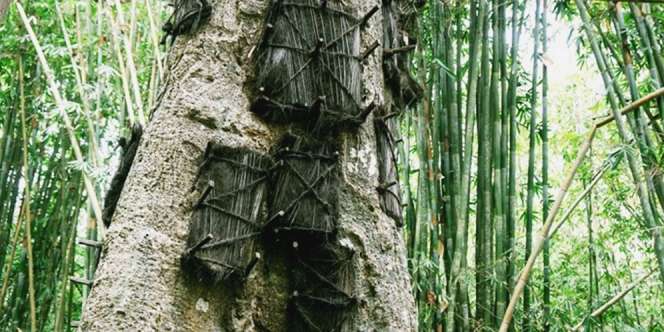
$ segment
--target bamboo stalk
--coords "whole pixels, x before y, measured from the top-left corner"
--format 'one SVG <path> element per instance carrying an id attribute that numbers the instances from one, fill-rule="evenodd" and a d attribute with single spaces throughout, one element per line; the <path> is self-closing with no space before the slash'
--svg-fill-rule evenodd
<path id="1" fill-rule="evenodd" d="M 64 330 L 63 326 L 64 322 L 65 306 L 65 301 L 67 297 L 67 291 L 69 284 L 69 272 L 71 267 L 70 260 L 75 257 L 74 246 L 74 240 L 76 237 L 76 222 L 72 222 L 71 225 L 64 250 L 65 251 L 65 255 L 63 259 L 63 265 L 60 279 L 62 292 L 59 297 L 58 303 L 56 307 L 55 331 L 59 332 Z M 81 195 L 77 195 L 77 207 L 80 203 Z M 80 180 L 79 178 L 77 188 L 80 193 Z M 63 216 L 63 220 L 69 220 L 68 215 Z M 76 220 L 79 218 L 72 218 L 72 220 Z M 75 215 L 79 214 L 75 211 Z"/>
<path id="2" fill-rule="evenodd" d="M 18 245 L 18 240 L 20 237 L 22 227 L 24 218 L 22 217 L 24 209 L 24 203 L 23 202 L 19 215 L 17 219 L 16 228 L 14 235 L 12 239 L 11 246 L 12 250 L 10 251 L 9 258 L 5 263 L 5 265 L 3 269 L 4 273 L 2 287 L 0 290 L 0 309 L 3 309 L 5 303 L 4 298 L 9 285 L 9 278 L 13 265 L 13 263 Z"/>
<path id="3" fill-rule="evenodd" d="M 125 97 L 125 101 L 127 109 L 127 114 L 129 118 L 129 125 L 132 126 L 136 121 L 136 116 L 134 110 L 133 101 L 127 77 L 127 71 L 118 39 L 120 39 L 120 32 L 116 22 L 109 9 L 109 10 L 105 12 L 109 19 L 111 30 L 111 41 L 118 64 L 123 92 Z"/>
<path id="4" fill-rule="evenodd" d="M 592 306 L 594 302 L 594 294 L 599 294 L 599 288 L 595 289 L 594 285 L 596 266 L 595 253 L 594 249 L 592 220 L 593 216 L 593 201 L 592 188 L 590 192 L 586 197 L 585 201 L 586 205 L 586 211 L 585 215 L 588 234 L 588 276 L 589 274 L 588 283 L 588 299 L 587 301 L 588 311 L 592 310 Z M 593 167 L 592 158 L 592 149 L 590 152 L 591 156 L 589 162 L 591 171 Z"/>
<path id="5" fill-rule="evenodd" d="M 647 35 L 650 40 L 650 44 L 652 48 L 656 67 L 662 78 L 664 79 L 664 58 L 660 44 L 660 40 L 657 39 L 659 35 L 657 31 L 651 15 L 649 13 L 650 5 L 646 5 L 642 5 L 643 10 L 641 13 L 644 20 L 644 24 Z"/>
<path id="6" fill-rule="evenodd" d="M 519 65 L 518 55 L 521 36 L 524 25 L 525 9 L 519 9 L 519 0 L 513 0 L 512 4 L 513 8 L 512 19 L 512 34 L 513 44 L 511 50 L 511 64 L 507 100 L 509 112 L 509 177 L 508 181 L 509 185 L 508 192 L 508 237 L 510 254 L 507 269 L 507 279 L 509 287 L 506 301 L 509 301 L 509 294 L 511 294 L 515 276 L 515 264 L 516 258 L 515 241 L 517 214 L 517 183 L 516 174 L 518 166 L 517 163 L 517 137 L 518 133 L 517 110 L 518 65 Z"/>
<path id="7" fill-rule="evenodd" d="M 573 181 L 580 166 L 585 159 L 594 139 L 597 130 L 597 126 L 593 126 L 578 153 L 576 159 L 564 181 L 562 182 L 549 215 L 542 229 L 538 232 L 538 236 L 534 243 L 532 252 L 519 276 L 509 303 L 499 329 L 500 332 L 507 332 L 509 328 L 517 302 L 524 290 L 529 278 L 532 269 L 537 258 L 544 246 L 545 239 L 548 237 L 549 231 L 567 193 Z"/>
<path id="8" fill-rule="evenodd" d="M 540 30 L 541 0 L 536 0 L 535 19 L 535 25 L 533 34 L 534 41 L 532 71 L 532 79 L 530 107 L 529 140 L 529 147 L 527 175 L 526 221 L 526 233 L 525 256 L 526 261 L 530 257 L 532 250 L 532 236 L 534 216 L 535 180 L 536 146 L 536 140 L 537 114 L 536 110 L 538 97 L 537 88 L 539 81 L 539 62 Z M 524 295 L 523 308 L 524 312 L 522 324 L 522 329 L 529 332 L 532 328 L 530 320 L 530 290 L 526 283 L 524 286 Z"/>
<path id="9" fill-rule="evenodd" d="M 156 27 L 152 10 L 152 2 L 149 0 L 145 0 L 145 6 L 147 10 L 147 14 L 150 32 L 150 38 L 152 43 L 155 61 L 157 63 L 158 75 L 159 80 L 163 79 L 164 75 L 164 71 L 161 53 L 159 46 L 159 40 L 158 33 Z"/>
<path id="10" fill-rule="evenodd" d="M 90 116 L 91 112 L 88 95 L 83 87 L 83 81 L 82 74 L 84 71 L 80 70 L 80 63 L 75 60 L 75 54 L 70 41 L 68 32 L 66 28 L 59 1 L 55 0 L 55 7 L 60 27 L 70 59 L 75 78 L 76 86 L 83 108 L 83 114 L 86 119 L 86 123 L 88 128 L 88 134 L 91 144 L 91 148 L 90 148 L 92 159 L 92 163 L 96 168 L 100 159 L 98 142 L 95 134 L 94 125 Z M 78 52 L 79 56 L 80 56 L 82 52 Z"/>
<path id="11" fill-rule="evenodd" d="M 652 92 L 647 95 L 642 97 L 629 105 L 620 110 L 620 114 L 625 115 L 637 110 L 644 105 L 650 101 L 656 98 L 664 96 L 664 88 L 660 88 Z M 601 120 L 596 123 L 597 128 L 600 128 L 613 122 L 615 119 L 613 115 L 611 115 Z"/>
<path id="12" fill-rule="evenodd" d="M 23 65 L 22 58 L 18 58 L 19 72 L 20 107 L 21 121 L 21 128 L 23 155 L 23 164 L 22 171 L 24 180 L 28 183 L 25 188 L 25 208 L 24 212 L 25 224 L 25 244 L 27 253 L 28 267 L 28 282 L 30 310 L 30 315 L 31 331 L 35 332 L 37 329 L 35 295 L 34 274 L 34 264 L 32 250 L 32 245 L 31 226 L 32 228 L 30 202 L 31 199 L 28 173 L 28 164 L 27 133 L 26 128 L 27 124 L 25 116 L 25 99 L 23 79 Z"/>
<path id="13" fill-rule="evenodd" d="M 549 201 L 548 193 L 549 181 L 548 166 L 549 160 L 548 135 L 548 66 L 543 60 L 542 69 L 543 73 L 542 84 L 542 168 L 542 217 L 544 221 L 548 218 Z M 549 240 L 547 239 L 544 244 L 543 253 L 543 311 L 544 331 L 549 332 L 551 325 L 550 309 L 551 293 L 549 247 Z M 542 23 L 542 33 L 543 37 L 542 44 L 542 52 L 546 55 L 548 51 L 547 16 L 548 12 L 548 0 L 543 0 Z"/>
<path id="14" fill-rule="evenodd" d="M 19 149 L 13 149 L 13 143 L 14 139 L 13 136 L 15 124 L 15 119 L 17 111 L 15 106 L 7 108 L 2 128 L 2 136 L 0 140 L 0 188 L 7 188 L 7 190 L 0 191 L 0 218 L 5 218 L 9 220 L 13 217 L 16 200 L 12 196 L 19 187 L 14 185 L 13 177 L 10 175 L 11 165 L 17 158 L 15 157 Z M 4 263 L 7 251 L 11 233 L 12 222 L 5 222 L 0 230 L 0 263 Z M 12 78 L 11 85 L 16 86 L 12 83 L 16 78 Z M 0 297 L 1 302 L 3 297 Z M 13 188 L 13 190 L 8 189 Z"/>
<path id="15" fill-rule="evenodd" d="M 585 198 L 591 193 L 593 189 L 596 185 L 602 179 L 604 174 L 609 168 L 609 164 L 607 164 L 601 170 L 594 178 L 593 180 L 577 198 L 571 206 L 565 213 L 550 233 L 548 237 L 549 240 L 553 238 L 558 231 L 569 218 L 572 214 L 576 208 L 581 202 Z"/>
<path id="16" fill-rule="evenodd" d="M 491 187 L 491 151 L 490 104 L 491 70 L 489 42 L 490 20 L 489 15 L 484 15 L 483 20 L 483 33 L 485 37 L 483 41 L 481 55 L 481 75 L 482 79 L 479 92 L 480 100 L 477 110 L 477 130 L 478 144 L 477 167 L 477 205 L 476 220 L 477 224 L 476 233 L 476 252 L 475 256 L 476 266 L 476 318 L 481 326 L 489 327 L 492 321 L 492 302 L 493 294 L 491 285 L 493 264 L 491 219 L 492 215 L 491 206 L 492 202 Z M 489 4 L 486 4 L 488 13 Z"/>
<path id="17" fill-rule="evenodd" d="M 138 115 L 138 123 L 145 127 L 146 121 L 143 106 L 139 83 L 138 84 L 137 72 L 133 57 L 133 50 L 132 41 L 120 30 L 120 37 L 124 44 L 126 56 L 126 64 L 130 78 L 134 102 L 136 103 Z M 120 0 L 114 0 L 115 7 L 116 7 L 118 22 L 120 26 L 125 26 L 125 21 L 123 11 Z M 132 6 L 134 9 L 131 16 L 135 18 L 135 0 L 132 0 Z"/>
<path id="18" fill-rule="evenodd" d="M 592 318 L 596 318 L 600 316 L 608 309 L 623 298 L 630 292 L 640 284 L 646 280 L 653 275 L 656 270 L 655 268 L 648 273 L 640 278 L 636 281 L 620 292 L 604 304 L 594 311 L 587 317 L 572 328 L 572 331 L 577 331 L 584 323 L 587 319 Z"/>
<path id="19" fill-rule="evenodd" d="M 491 328 L 497 328 L 507 303 L 508 286 L 507 275 L 507 262 L 506 258 L 509 253 L 507 239 L 507 221 L 505 205 L 503 199 L 507 193 L 504 173 L 506 165 L 503 161 L 507 158 L 506 131 L 502 131 L 507 122 L 505 116 L 507 109 L 504 103 L 506 91 L 503 87 L 506 73 L 505 61 L 503 57 L 504 45 L 504 37 L 503 22 L 505 18 L 504 3 L 494 0 L 493 39 L 493 57 L 490 95 L 492 112 L 492 165 L 493 179 L 492 194 L 493 198 L 492 211 L 492 219 L 494 231 L 494 237 L 495 277 L 493 300 L 494 312 L 490 323 Z"/>
<path id="20" fill-rule="evenodd" d="M 61 96 L 55 81 L 53 73 L 47 61 L 37 38 L 21 4 L 17 2 L 16 7 L 22 22 L 28 33 L 30 39 L 35 49 L 40 63 L 44 69 L 44 74 L 46 77 L 49 89 L 54 99 L 60 115 L 63 119 L 67 133 L 73 149 L 76 160 L 79 164 L 84 164 L 84 159 L 77 139 L 75 135 L 75 131 L 68 114 L 64 105 L 64 101 Z M 94 215 L 96 220 L 102 220 L 102 216 L 101 207 L 97 198 L 95 189 L 88 175 L 84 171 L 84 182 L 87 195 L 93 208 Z"/>

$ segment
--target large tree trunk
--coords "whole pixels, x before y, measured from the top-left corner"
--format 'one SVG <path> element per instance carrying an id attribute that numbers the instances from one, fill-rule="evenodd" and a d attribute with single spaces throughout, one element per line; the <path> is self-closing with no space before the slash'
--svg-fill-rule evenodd
<path id="1" fill-rule="evenodd" d="M 285 253 L 267 252 L 259 248 L 263 257 L 244 284 L 240 287 L 203 285 L 186 277 L 180 267 L 180 257 L 184 251 L 192 207 L 198 198 L 191 190 L 205 146 L 210 140 L 234 147 L 244 147 L 267 153 L 283 132 L 285 128 L 270 125 L 250 113 L 246 82 L 252 71 L 250 55 L 259 38 L 268 4 L 267 0 L 219 0 L 214 3 L 211 20 L 194 37 L 180 36 L 171 50 L 168 61 L 169 70 L 160 102 L 147 128 L 105 240 L 102 258 L 83 316 L 81 329 L 85 331 L 287 331 L 288 274 Z M 416 331 L 416 314 L 407 271 L 405 248 L 400 231 L 392 220 L 381 211 L 377 195 L 378 173 L 373 123 L 371 115 L 361 128 L 349 130 L 341 135 L 342 186 L 339 199 L 339 239 L 354 246 L 355 294 L 358 300 L 351 330 L 364 331 Z M 365 105 L 374 102 L 379 105 L 387 103 L 379 51 L 365 62 L 363 73 Z M 382 37 L 380 10 L 363 33 L 363 49 Z M 345 2 L 359 17 L 381 1 L 349 0 Z"/>

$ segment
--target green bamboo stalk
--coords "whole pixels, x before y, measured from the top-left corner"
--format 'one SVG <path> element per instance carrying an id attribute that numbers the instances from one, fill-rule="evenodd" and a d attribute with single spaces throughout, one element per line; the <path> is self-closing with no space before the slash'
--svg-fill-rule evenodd
<path id="1" fill-rule="evenodd" d="M 443 23 L 442 37 L 444 42 L 442 51 L 445 65 L 447 69 L 438 71 L 442 77 L 442 82 L 440 98 L 445 101 L 446 113 L 441 118 L 445 117 L 446 126 L 441 126 L 441 130 L 445 135 L 445 142 L 441 145 L 443 149 L 447 148 L 447 153 L 441 156 L 446 159 L 447 169 L 444 179 L 446 199 L 442 198 L 445 203 L 447 226 L 444 233 L 447 235 L 446 248 L 448 252 L 446 262 L 447 289 L 444 294 L 446 298 L 450 298 L 450 292 L 455 292 L 459 290 L 451 284 L 451 278 L 453 259 L 453 253 L 462 245 L 455 236 L 457 228 L 462 227 L 463 220 L 460 214 L 461 210 L 458 208 L 460 201 L 461 177 L 461 119 L 458 112 L 457 85 L 452 69 L 457 62 L 455 49 L 460 46 L 456 46 L 452 29 L 454 21 L 451 3 L 441 3 L 439 7 L 442 11 Z M 458 313 L 453 324 L 462 324 L 463 315 L 457 306 L 453 309 Z M 438 324 L 435 329 L 442 332 L 444 312 L 440 311 Z M 447 310 L 453 310 L 448 306 Z"/>
<path id="2" fill-rule="evenodd" d="M 24 216 L 25 220 L 24 224 L 25 228 L 25 242 L 28 265 L 28 282 L 30 310 L 30 323 L 31 331 L 35 332 L 37 328 L 35 294 L 34 267 L 31 230 L 32 226 L 32 219 L 30 205 L 31 198 L 30 191 L 30 186 L 25 186 L 25 205 Z M 19 75 L 20 97 L 21 128 L 23 155 L 23 177 L 28 184 L 29 182 L 28 171 L 29 163 L 28 165 L 27 132 L 26 128 L 27 124 L 25 114 L 25 98 L 23 80 L 23 63 L 21 58 L 18 59 Z"/>
<path id="3" fill-rule="evenodd" d="M 525 260 L 528 260 L 532 252 L 532 232 L 534 217 L 535 182 L 536 144 L 537 113 L 535 110 L 537 106 L 538 97 L 537 88 L 539 81 L 539 63 L 540 32 L 541 0 L 536 0 L 535 23 L 533 31 L 534 45 L 533 53 L 532 80 L 530 107 L 529 142 L 529 147 L 527 179 L 526 219 L 526 233 Z M 530 316 L 531 318 L 530 305 L 531 296 L 529 287 L 526 285 L 524 291 L 522 331 L 532 331 Z"/>
<path id="4" fill-rule="evenodd" d="M 3 215 L 1 220 L 5 226 L 7 225 L 4 230 L 7 245 L 4 248 L 2 259 L 3 265 L 6 261 L 7 251 L 12 252 L 15 248 L 17 240 L 10 240 L 12 227 L 16 223 L 15 218 L 16 207 L 20 197 L 19 186 L 21 179 L 21 172 L 19 171 L 21 164 L 21 149 L 17 148 L 13 151 L 11 159 L 13 164 L 16 165 L 14 170 L 8 174 L 9 179 L 6 188 L 12 188 L 5 191 L 7 192 L 6 199 L 6 213 Z M 11 269 L 12 265 L 3 266 L 3 281 Z M 0 297 L 1 302 L 4 298 L 4 293 L 3 291 Z M 12 253 L 9 262 L 13 262 L 14 257 Z M 22 210 L 19 206 L 19 214 Z"/>
<path id="5" fill-rule="evenodd" d="M 450 172 L 448 178 L 448 194 L 450 197 L 450 216 L 454 226 L 450 230 L 449 238 L 454 238 L 455 231 L 463 221 L 461 212 L 464 212 L 459 207 L 461 191 L 461 178 L 462 174 L 461 167 L 462 159 L 461 142 L 461 135 L 460 128 L 461 120 L 457 111 L 457 99 L 456 85 L 453 78 L 449 73 L 445 73 L 446 85 L 446 100 L 449 100 L 447 115 L 447 131 L 449 139 L 449 154 Z M 454 49 L 453 38 L 450 26 L 453 19 L 449 16 L 445 18 L 447 22 L 444 33 L 447 43 L 446 50 L 447 66 L 452 69 L 456 61 Z M 451 248 L 448 245 L 448 249 L 454 252 L 459 244 L 453 239 Z M 448 5 L 444 5 L 444 11 L 449 13 L 451 10 Z"/>
<path id="6" fill-rule="evenodd" d="M 638 288 L 634 290 L 635 296 L 632 296 L 632 303 L 634 310 L 635 317 L 637 326 L 643 328 L 643 326 L 641 316 L 639 309 L 639 299 L 641 296 L 639 292 Z M 633 274 L 632 269 L 628 269 L 628 281 L 631 285 L 634 281 Z M 626 258 L 626 266 L 631 266 L 631 260 L 629 255 L 628 255 L 624 258 Z"/>
<path id="7" fill-rule="evenodd" d="M 17 107 L 7 107 L 3 124 L 2 136 L 0 139 L 0 188 L 8 188 L 0 192 L 0 222 L 2 222 L 2 228 L 0 228 L 0 264 L 4 262 L 9 244 L 12 222 L 5 222 L 5 218 L 10 221 L 13 214 L 13 206 L 16 202 L 12 197 L 12 190 L 7 190 L 15 187 L 12 182 L 12 178 L 10 175 L 11 165 L 17 161 L 16 154 L 17 149 L 13 149 L 14 133 L 14 121 Z M 0 276 L 3 276 L 3 270 L 0 268 Z M 10 210 L 10 213 L 5 213 L 5 210 Z M 1 302 L 3 297 L 0 297 Z"/>
<path id="8" fill-rule="evenodd" d="M 520 5 L 518 0 L 513 0 L 512 5 L 512 47 L 510 52 L 511 64 L 508 87 L 507 98 L 509 117 L 509 157 L 508 201 L 507 226 L 508 240 L 507 249 L 509 253 L 507 265 L 507 280 L 509 287 L 509 293 L 511 293 L 514 284 L 516 255 L 515 246 L 515 238 L 517 215 L 517 204 L 516 189 L 518 184 L 516 179 L 517 163 L 517 140 L 518 128 L 516 116 L 518 75 L 517 71 L 519 63 L 518 54 L 519 50 L 520 38 L 524 23 L 525 8 L 520 9 Z"/>
<path id="9" fill-rule="evenodd" d="M 18 240 L 19 240 L 24 219 L 23 214 L 24 209 L 22 206 L 21 212 L 18 217 L 14 235 L 11 242 L 11 250 L 9 254 L 9 259 L 5 262 L 5 266 L 3 268 L 4 274 L 3 279 L 2 288 L 0 288 L 0 309 L 4 309 L 3 308 L 5 301 L 5 297 L 6 293 L 9 288 L 9 281 L 13 264 L 14 259 L 18 245 Z"/>
<path id="10" fill-rule="evenodd" d="M 542 65 L 543 74 L 542 81 L 542 183 L 542 220 L 546 221 L 548 217 L 549 201 L 548 185 L 549 187 L 548 160 L 548 105 L 548 67 L 545 61 Z M 544 241 L 543 256 L 543 331 L 548 332 L 551 328 L 551 288 L 549 241 L 548 239 Z M 543 0 L 542 17 L 542 52 L 546 55 L 548 51 L 548 36 L 547 32 L 548 24 L 547 20 L 548 8 L 548 0 Z"/>
<path id="11" fill-rule="evenodd" d="M 645 20 L 645 26 L 653 51 L 654 58 L 660 77 L 664 78 L 664 57 L 660 43 L 658 39 L 659 35 L 654 22 L 651 15 L 649 15 L 649 11 L 650 5 L 643 3 L 641 11 Z"/>
<path id="12" fill-rule="evenodd" d="M 587 196 L 585 201 L 586 209 L 586 217 L 588 236 L 588 271 L 589 275 L 588 284 L 589 288 L 588 301 L 587 303 L 589 312 L 592 309 L 594 301 L 594 294 L 593 290 L 594 286 L 594 258 L 593 260 L 594 254 L 593 227 L 592 226 L 593 215 L 592 194 L 592 189 Z M 589 332 L 592 330 L 590 326 L 586 326 L 586 331 Z M 592 158 L 590 161 L 590 167 L 592 171 Z M 591 153 L 592 156 L 592 150 Z"/>
<path id="13" fill-rule="evenodd" d="M 492 269 L 491 240 L 491 222 L 492 218 L 491 203 L 492 199 L 491 188 L 491 154 L 490 99 L 491 79 L 483 79 L 479 94 L 480 102 L 477 111 L 478 148 L 477 197 L 476 258 L 476 318 L 481 326 L 490 326 L 492 321 L 492 300 L 493 295 L 491 281 Z M 489 41 L 486 37 L 482 45 L 481 68 L 481 76 L 487 78 L 491 76 L 491 65 L 489 59 Z M 489 16 L 485 15 L 483 26 L 483 35 L 488 37 L 490 27 Z"/>
<path id="14" fill-rule="evenodd" d="M 406 245 L 408 254 L 409 270 L 412 271 L 414 270 L 413 264 L 415 256 L 414 245 L 415 239 L 416 215 L 411 184 L 411 170 L 410 157 L 411 145 L 410 141 L 412 130 L 411 125 L 412 117 L 409 113 L 403 116 L 402 126 L 405 133 L 402 137 L 402 143 L 398 145 L 399 151 L 399 155 L 404 157 L 400 161 L 400 165 L 399 169 L 401 173 L 400 177 L 403 181 L 405 189 L 403 189 L 405 206 L 404 221 L 406 237 Z"/>
<path id="15" fill-rule="evenodd" d="M 491 90 L 490 94 L 492 113 L 492 159 L 493 183 L 492 189 L 493 201 L 493 223 L 495 230 L 495 270 L 496 280 L 495 293 L 493 297 L 495 311 L 490 322 L 492 328 L 498 328 L 499 318 L 504 313 L 507 299 L 502 295 L 507 294 L 507 278 L 506 253 L 505 242 L 507 226 L 503 199 L 505 195 L 503 169 L 503 159 L 507 157 L 507 153 L 503 149 L 503 99 L 503 67 L 501 53 L 505 46 L 501 45 L 504 41 L 499 35 L 505 32 L 501 30 L 501 20 L 500 13 L 504 13 L 503 4 L 494 0 L 493 6 L 494 16 L 493 28 L 494 32 L 493 45 L 493 58 L 491 80 Z"/>
<path id="16" fill-rule="evenodd" d="M 416 212 L 416 217 L 413 248 L 415 255 L 415 264 L 418 271 L 413 278 L 415 285 L 420 285 L 421 280 L 427 280 L 422 268 L 421 268 L 426 257 L 422 257 L 428 253 L 427 246 L 428 230 L 431 225 L 429 216 L 431 211 L 428 207 L 429 202 L 427 176 L 429 166 L 426 151 L 427 147 L 426 140 L 427 129 L 424 123 L 424 111 L 418 110 L 416 117 L 418 156 L 420 161 L 418 172 Z M 420 294 L 427 294 L 417 287 L 415 289 L 415 298 L 424 301 Z"/>

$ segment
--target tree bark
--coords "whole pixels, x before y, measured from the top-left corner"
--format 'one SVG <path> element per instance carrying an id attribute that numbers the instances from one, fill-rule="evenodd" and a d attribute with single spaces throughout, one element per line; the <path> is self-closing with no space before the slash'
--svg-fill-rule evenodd
<path id="1" fill-rule="evenodd" d="M 102 258 L 81 322 L 82 331 L 287 331 L 287 308 L 289 293 L 286 253 L 261 251 L 262 258 L 245 283 L 237 287 L 223 285 L 216 287 L 201 284 L 187 277 L 180 268 L 179 259 L 184 250 L 192 208 L 200 193 L 191 192 L 205 146 L 210 140 L 234 147 L 246 147 L 266 154 L 286 129 L 268 124 L 249 112 L 250 92 L 246 84 L 253 72 L 250 55 L 259 38 L 269 2 L 265 0 L 221 0 L 214 3 L 211 20 L 195 36 L 179 36 L 169 55 L 167 76 L 161 98 L 148 125 L 104 242 Z M 342 176 L 339 203 L 339 241 L 354 247 L 355 293 L 358 303 L 349 329 L 355 331 L 416 331 L 416 316 L 406 263 L 406 253 L 401 233 L 392 220 L 381 211 L 377 197 L 378 173 L 372 115 L 360 128 L 346 131 L 340 135 Z M 390 101 L 383 82 L 381 52 L 377 52 L 365 62 L 363 73 L 364 107 L 372 102 L 380 105 Z M 363 49 L 382 37 L 380 10 L 363 33 Z M 381 1 L 343 1 L 359 17 Z"/>

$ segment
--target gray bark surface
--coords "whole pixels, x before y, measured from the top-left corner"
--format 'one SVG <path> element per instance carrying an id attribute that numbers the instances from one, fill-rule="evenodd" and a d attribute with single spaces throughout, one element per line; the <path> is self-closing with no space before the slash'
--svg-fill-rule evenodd
<path id="1" fill-rule="evenodd" d="M 288 275 L 284 253 L 260 251 L 262 258 L 244 285 L 211 287 L 189 279 L 180 268 L 179 259 L 184 250 L 192 206 L 200 194 L 190 191 L 206 144 L 212 140 L 231 146 L 246 147 L 267 153 L 285 129 L 267 124 L 249 112 L 249 90 L 246 83 L 252 72 L 250 54 L 259 37 L 268 4 L 268 0 L 219 0 L 212 3 L 213 11 L 210 21 L 194 37 L 179 36 L 169 55 L 167 76 L 162 97 L 147 128 L 106 237 L 101 262 L 85 307 L 81 325 L 82 331 L 287 331 Z M 378 184 L 373 122 L 371 115 L 362 127 L 342 134 L 342 186 L 339 201 L 339 238 L 342 243 L 355 249 L 355 295 L 358 299 L 358 308 L 353 318 L 352 331 L 416 331 L 416 312 L 408 275 L 405 248 L 400 230 L 391 219 L 380 210 L 376 188 Z M 365 64 L 363 75 L 365 106 L 373 101 L 378 105 L 386 103 L 380 52 L 376 52 Z M 376 40 L 382 40 L 380 10 L 363 34 L 363 49 Z M 346 0 L 346 4 L 359 16 L 381 1 Z"/>

